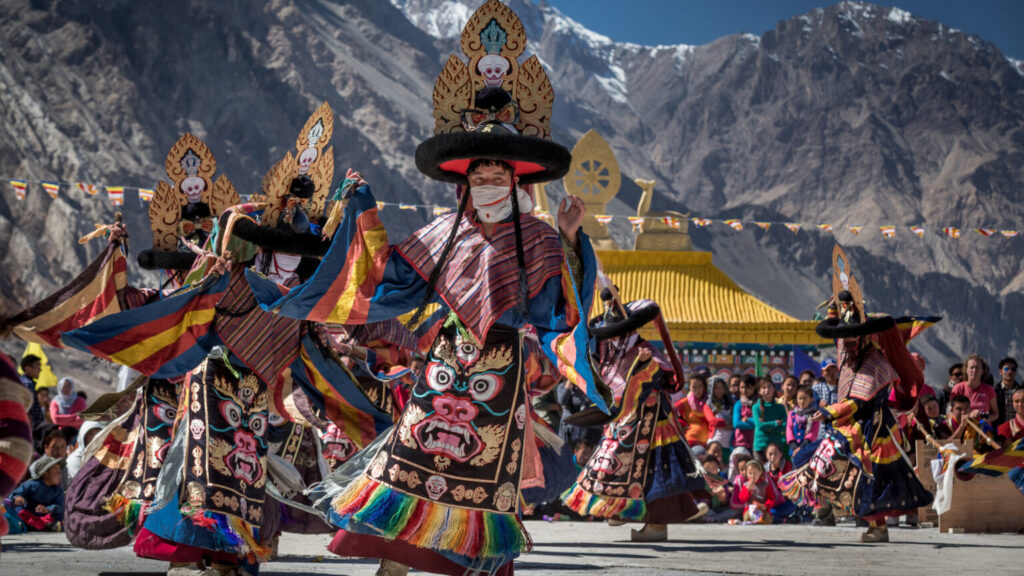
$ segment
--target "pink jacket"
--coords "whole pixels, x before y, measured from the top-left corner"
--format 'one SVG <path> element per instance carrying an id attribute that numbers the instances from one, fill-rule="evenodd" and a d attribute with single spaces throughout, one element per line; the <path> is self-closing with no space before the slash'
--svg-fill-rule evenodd
<path id="1" fill-rule="evenodd" d="M 76 415 L 87 408 L 86 399 L 78 398 L 72 406 L 71 410 L 71 414 L 61 414 L 59 410 L 59 403 L 55 400 L 51 401 L 49 412 L 51 420 L 54 424 L 61 427 L 68 426 L 80 429 L 84 421 Z"/>

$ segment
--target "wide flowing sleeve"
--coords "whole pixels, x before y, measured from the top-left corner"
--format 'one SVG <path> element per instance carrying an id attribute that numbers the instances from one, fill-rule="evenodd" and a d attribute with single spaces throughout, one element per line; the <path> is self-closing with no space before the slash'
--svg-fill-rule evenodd
<path id="1" fill-rule="evenodd" d="M 393 250 L 379 216 L 376 202 L 368 186 L 364 185 L 356 190 L 349 199 L 345 214 L 328 251 L 311 278 L 272 301 L 260 296 L 272 292 L 260 289 L 260 285 L 271 281 L 247 270 L 247 276 L 263 309 L 289 318 L 349 325 L 383 321 L 408 312 L 420 304 L 426 289 L 426 283 L 411 266 Z"/>
<path id="2" fill-rule="evenodd" d="M 588 236 L 580 230 L 578 252 L 563 238 L 564 259 L 560 276 L 549 280 L 540 294 L 531 299 L 528 320 L 536 329 L 544 352 L 570 384 L 582 390 L 594 404 L 605 413 L 609 413 L 610 392 L 597 376 L 591 365 L 590 340 L 585 318 L 592 306 L 597 275 L 597 260 Z"/>

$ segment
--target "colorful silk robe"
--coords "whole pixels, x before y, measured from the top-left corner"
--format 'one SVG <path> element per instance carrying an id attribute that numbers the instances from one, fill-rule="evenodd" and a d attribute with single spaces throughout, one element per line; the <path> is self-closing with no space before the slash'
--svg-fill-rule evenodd
<path id="1" fill-rule="evenodd" d="M 424 378 L 416 383 L 401 419 L 362 473 L 327 500 L 328 520 L 343 529 L 330 549 L 346 555 L 396 555 L 393 559 L 417 565 L 417 561 L 401 554 L 401 546 L 379 546 L 366 539 L 396 541 L 431 551 L 455 565 L 489 572 L 501 567 L 529 545 L 517 514 L 528 418 L 521 328 L 535 326 L 546 354 L 570 380 L 603 403 L 589 368 L 586 329 L 579 312 L 590 308 L 596 268 L 589 242 L 582 236 L 582 266 L 570 262 L 556 231 L 531 216 L 522 216 L 528 299 L 525 313 L 517 308 L 519 288 L 512 223 L 501 223 L 489 239 L 468 215 L 459 225 L 453 250 L 432 300 L 451 312 L 444 324 L 437 324 Z M 428 277 L 453 224 L 455 215 L 439 218 L 398 246 L 389 246 L 372 196 L 365 186 L 353 194 L 331 248 L 313 277 L 277 301 L 263 301 L 266 309 L 289 317 L 348 324 L 377 322 L 409 312 L 422 302 Z M 257 288 L 261 279 L 249 275 Z"/>

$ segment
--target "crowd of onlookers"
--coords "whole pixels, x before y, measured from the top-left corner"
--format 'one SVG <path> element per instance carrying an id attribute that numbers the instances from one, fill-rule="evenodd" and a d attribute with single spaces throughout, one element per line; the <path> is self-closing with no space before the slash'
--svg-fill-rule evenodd
<path id="1" fill-rule="evenodd" d="M 820 408 L 838 402 L 839 367 L 832 358 L 820 361 L 820 371 L 806 370 L 797 375 L 788 375 L 780 382 L 747 374 L 718 374 L 714 376 L 699 371 L 689 375 L 682 391 L 675 396 L 674 409 L 693 453 L 707 473 L 710 511 L 703 518 L 709 522 L 758 523 L 811 522 L 817 525 L 834 525 L 836 520 L 827 505 L 816 512 L 788 501 L 778 488 L 778 480 L 792 469 L 793 458 L 817 440 L 823 424 L 812 416 Z M 999 442 L 1018 438 L 1024 429 L 1024 385 L 1017 378 L 1017 361 L 1010 356 L 1000 361 L 994 375 L 985 359 L 973 354 L 949 368 L 947 381 L 937 386 L 925 386 L 919 396 L 919 409 L 898 416 L 905 436 L 904 450 L 913 458 L 915 441 L 930 433 L 937 440 L 952 439 L 975 443 L 977 452 L 987 449 L 978 430 Z M 600 440 L 601 429 L 576 427 L 557 421 L 560 414 L 574 414 L 588 405 L 585 397 L 574 389 L 560 387 L 556 391 L 535 400 L 535 406 L 573 447 L 578 466 L 583 464 Z M 924 358 L 914 353 L 918 365 L 924 370 Z M 916 515 L 906 517 L 907 524 L 917 525 Z"/>
<path id="2" fill-rule="evenodd" d="M 30 354 L 23 357 L 20 363 L 22 384 L 34 393 L 33 402 L 28 412 L 33 434 L 34 456 L 26 477 L 3 504 L 4 513 L 12 534 L 30 530 L 61 531 L 64 513 L 65 492 L 70 480 L 81 466 L 85 447 L 100 427 L 96 423 L 85 422 L 78 416 L 87 406 L 87 394 L 76 390 L 75 382 L 69 378 L 61 378 L 56 386 L 48 387 L 39 383 L 43 367 L 42 358 Z"/>
<path id="3" fill-rule="evenodd" d="M 710 374 L 698 371 L 688 376 L 683 390 L 677 393 L 673 408 L 692 451 L 705 470 L 708 481 L 706 521 L 758 523 L 811 522 L 817 525 L 834 525 L 835 518 L 826 506 L 816 512 L 788 501 L 778 488 L 779 479 L 792 470 L 792 458 L 817 440 L 822 424 L 811 417 L 819 408 L 838 402 L 839 369 L 834 360 L 827 358 L 820 363 L 820 370 L 786 376 L 780 383 L 748 374 Z M 77 391 L 73 380 L 62 377 L 54 388 L 38 385 L 42 363 L 39 357 L 27 354 L 20 363 L 22 384 L 35 393 L 29 416 L 33 430 L 35 455 L 27 477 L 4 503 L 12 534 L 25 530 L 61 530 L 63 516 L 64 494 L 70 480 L 82 465 L 81 458 L 100 425 L 79 418 L 88 403 L 84 392 Z M 985 360 L 976 354 L 949 368 L 947 381 L 940 386 L 925 386 L 919 397 L 919 409 L 899 416 L 907 442 L 904 449 L 913 455 L 914 441 L 929 433 L 939 440 L 951 438 L 974 443 L 977 451 L 988 449 L 981 439 L 987 436 L 1000 443 L 1024 435 L 1024 385 L 1017 378 L 1017 361 L 1010 356 L 1000 361 L 994 374 Z M 572 426 L 561 418 L 588 408 L 588 398 L 575 388 L 560 386 L 534 399 L 534 407 L 571 448 L 577 468 L 583 467 L 600 441 L 601 427 Z M 916 516 L 910 515 L 907 524 L 916 524 Z M 914 355 L 923 370 L 925 360 Z"/>

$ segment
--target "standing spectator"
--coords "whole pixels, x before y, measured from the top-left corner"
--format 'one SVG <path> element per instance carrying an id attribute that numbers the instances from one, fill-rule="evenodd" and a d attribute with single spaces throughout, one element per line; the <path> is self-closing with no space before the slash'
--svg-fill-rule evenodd
<path id="1" fill-rule="evenodd" d="M 1024 435 L 1024 389 L 1020 388 L 1013 393 L 1011 400 L 1011 404 L 1014 411 L 1014 416 L 1002 424 L 998 427 L 997 434 L 1003 442 L 1003 446 L 1006 446 L 1006 442 L 1017 440 Z"/>
<path id="2" fill-rule="evenodd" d="M 57 394 L 50 404 L 49 409 L 51 423 L 63 427 L 81 428 L 83 420 L 77 415 L 86 409 L 86 400 L 76 393 L 74 381 L 65 377 L 58 382 L 57 389 Z"/>
<path id="3" fill-rule="evenodd" d="M 970 402 L 970 408 L 969 417 L 979 423 L 984 419 L 993 424 L 999 416 L 999 412 L 995 389 L 981 380 L 985 371 L 985 361 L 977 354 L 970 354 L 964 363 L 967 379 L 954 386 L 951 393 L 954 397 L 960 395 L 966 396 Z"/>
<path id="4" fill-rule="evenodd" d="M 49 415 L 47 408 L 50 404 L 50 389 L 45 387 L 41 387 L 33 391 L 33 402 L 28 411 L 30 423 L 33 429 L 41 425 L 49 422 Z"/>
<path id="5" fill-rule="evenodd" d="M 812 389 L 819 406 L 824 407 L 834 404 L 838 402 L 838 368 L 836 362 L 833 358 L 825 358 L 821 363 L 822 375 L 822 379 L 813 385 Z"/>
<path id="6" fill-rule="evenodd" d="M 793 375 L 787 375 L 782 383 L 781 390 L 780 402 L 788 412 L 792 410 L 796 407 L 796 395 L 799 384 L 798 379 Z"/>
<path id="7" fill-rule="evenodd" d="M 733 407 L 734 401 L 728 389 L 725 381 L 721 378 L 714 378 L 711 385 L 712 390 L 708 402 L 715 417 L 712 427 L 712 435 L 709 441 L 709 452 L 711 443 L 717 443 L 723 452 L 727 452 L 731 447 L 734 432 L 733 423 Z"/>
<path id="8" fill-rule="evenodd" d="M 694 374 L 689 377 L 689 390 L 686 396 L 677 401 L 674 406 L 676 415 L 685 428 L 685 437 L 689 446 L 705 446 L 709 439 L 715 416 L 707 402 L 708 398 L 706 381 L 702 375 Z"/>
<path id="9" fill-rule="evenodd" d="M 733 425 L 734 431 L 733 448 L 744 448 L 751 452 L 753 448 L 754 432 L 755 428 L 753 420 L 753 406 L 755 399 L 755 378 L 750 375 L 744 375 L 741 381 L 740 390 L 740 396 L 733 409 Z"/>
<path id="10" fill-rule="evenodd" d="M 49 529 L 60 532 L 64 512 L 64 491 L 61 485 L 61 466 L 63 459 L 54 458 L 48 455 L 44 455 L 30 465 L 30 480 L 23 483 L 14 491 L 12 501 L 16 515 L 31 528 L 38 531 Z"/>
<path id="11" fill-rule="evenodd" d="M 785 427 L 787 416 L 785 407 L 776 401 L 776 391 L 773 383 L 767 378 L 761 378 L 758 383 L 759 400 L 753 405 L 753 419 L 755 427 L 755 431 L 753 448 L 759 460 L 765 461 L 765 451 L 770 444 L 785 445 Z"/>
<path id="12" fill-rule="evenodd" d="M 947 411 L 952 389 L 955 385 L 964 380 L 964 371 L 962 363 L 955 363 L 948 368 L 948 378 L 945 385 L 935 390 L 935 395 L 940 405 L 940 410 L 944 413 Z"/>
<path id="13" fill-rule="evenodd" d="M 734 374 L 729 378 L 728 388 L 733 402 L 738 401 L 741 395 L 741 386 L 742 378 L 739 374 Z"/>
<path id="14" fill-rule="evenodd" d="M 801 372 L 799 378 L 799 385 L 808 387 L 808 388 L 812 387 L 816 379 L 814 371 L 808 369 Z"/>
<path id="15" fill-rule="evenodd" d="M 1012 398 L 1016 391 L 1020 390 L 1024 390 L 1024 384 L 1020 383 L 1016 378 L 1018 368 L 1017 361 L 1012 357 L 1006 357 L 1000 361 L 998 366 L 999 370 L 1000 380 L 996 385 L 997 398 L 998 408 L 1000 416 L 999 421 L 1001 423 L 1011 421 L 1014 419 L 1016 413 Z"/>
<path id="16" fill-rule="evenodd" d="M 820 421 L 811 420 L 811 415 L 818 411 L 817 407 L 813 405 L 813 393 L 810 388 L 801 386 L 797 392 L 797 407 L 789 412 L 787 417 L 786 438 L 791 459 L 803 448 L 816 441 L 820 430 Z"/>
<path id="17" fill-rule="evenodd" d="M 42 369 L 42 363 L 41 358 L 32 354 L 23 357 L 20 364 L 22 374 L 20 379 L 23 385 L 32 391 L 36 391 L 36 385 Z"/>

